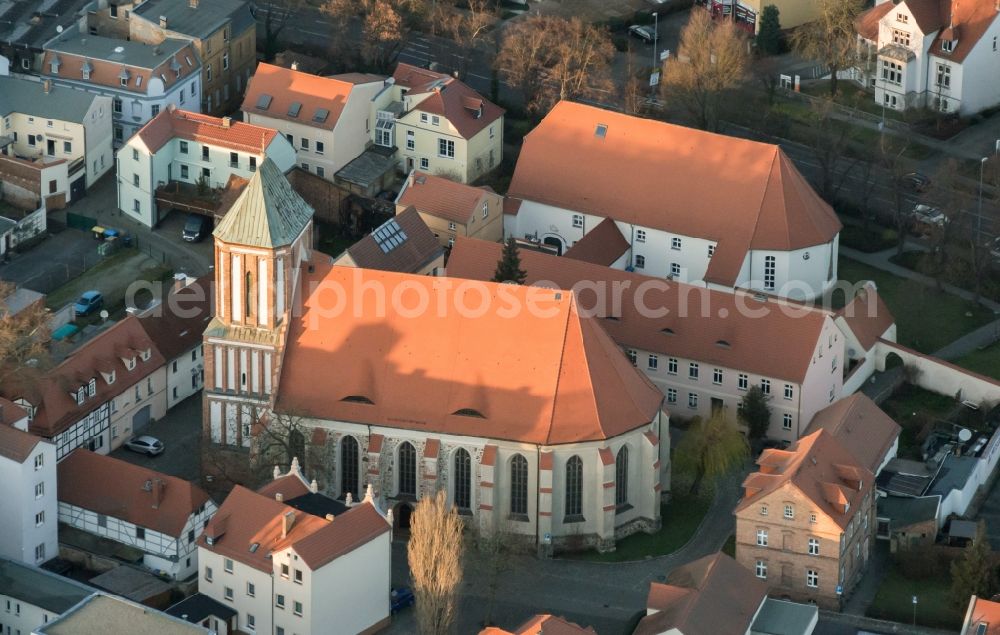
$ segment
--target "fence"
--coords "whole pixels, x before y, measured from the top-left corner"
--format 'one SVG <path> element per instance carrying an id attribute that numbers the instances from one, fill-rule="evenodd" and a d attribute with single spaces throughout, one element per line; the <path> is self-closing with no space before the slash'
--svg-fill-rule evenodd
<path id="1" fill-rule="evenodd" d="M 911 132 L 911 126 L 904 122 L 891 118 L 884 118 L 878 115 L 811 95 L 785 88 L 782 92 L 788 97 L 814 105 L 829 106 L 833 112 L 841 117 L 860 120 L 875 124 L 880 124 L 901 132 Z"/>

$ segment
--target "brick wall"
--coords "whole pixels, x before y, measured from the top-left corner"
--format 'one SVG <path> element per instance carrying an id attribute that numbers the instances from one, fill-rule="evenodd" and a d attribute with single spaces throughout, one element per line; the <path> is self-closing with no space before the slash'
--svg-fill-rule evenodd
<path id="1" fill-rule="evenodd" d="M 339 224 L 341 206 L 349 193 L 343 190 L 327 180 L 311 174 L 299 168 L 289 171 L 288 178 L 293 188 L 315 211 L 315 218 L 321 221 L 334 224 Z"/>

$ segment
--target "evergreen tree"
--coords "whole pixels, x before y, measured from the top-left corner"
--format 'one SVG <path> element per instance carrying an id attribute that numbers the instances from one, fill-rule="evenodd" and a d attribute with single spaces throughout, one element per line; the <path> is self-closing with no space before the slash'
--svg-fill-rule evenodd
<path id="1" fill-rule="evenodd" d="M 952 599 L 956 606 L 963 607 L 967 606 L 972 595 L 988 598 L 997 590 L 996 571 L 993 554 L 986 535 L 984 522 L 979 522 L 977 529 L 976 536 L 973 542 L 967 546 L 961 557 L 952 562 L 951 568 L 952 582 Z"/>
<path id="2" fill-rule="evenodd" d="M 498 262 L 492 282 L 511 282 L 519 284 L 523 284 L 526 278 L 526 272 L 521 267 L 521 263 L 517 246 L 512 236 L 505 241 L 501 258 Z"/>
<path id="3" fill-rule="evenodd" d="M 757 48 L 762 55 L 774 55 L 780 53 L 781 37 L 780 30 L 779 11 L 778 7 L 774 5 L 768 5 L 763 8 L 760 17 L 760 30 L 756 37 Z"/>
<path id="4" fill-rule="evenodd" d="M 748 427 L 748 435 L 750 439 L 759 439 L 766 436 L 771 418 L 771 410 L 768 404 L 769 397 L 765 395 L 760 387 L 755 385 L 749 389 L 743 398 L 739 412 L 739 418 Z"/>

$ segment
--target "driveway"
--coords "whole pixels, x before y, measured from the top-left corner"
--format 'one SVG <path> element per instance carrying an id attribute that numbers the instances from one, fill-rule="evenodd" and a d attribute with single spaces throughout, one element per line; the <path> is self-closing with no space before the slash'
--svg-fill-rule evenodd
<path id="1" fill-rule="evenodd" d="M 150 457 L 126 450 L 123 446 L 110 455 L 125 461 L 187 480 L 196 483 L 200 483 L 200 446 L 202 429 L 201 414 L 202 395 L 200 391 L 174 407 L 161 419 L 147 425 L 141 433 L 161 439 L 165 446 L 164 453 L 155 457 Z"/>
<path id="2" fill-rule="evenodd" d="M 60 233 L 51 235 L 41 243 L 26 253 L 17 255 L 7 264 L 0 264 L 0 280 L 13 283 L 41 293 L 48 293 L 97 263 L 100 259 L 97 253 L 97 243 L 88 232 L 72 229 L 66 229 Z"/>

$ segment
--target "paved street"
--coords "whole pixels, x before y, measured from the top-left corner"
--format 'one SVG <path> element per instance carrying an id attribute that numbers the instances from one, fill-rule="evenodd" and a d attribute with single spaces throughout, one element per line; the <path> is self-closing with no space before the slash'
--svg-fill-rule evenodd
<path id="1" fill-rule="evenodd" d="M 122 447 L 112 453 L 113 457 L 188 480 L 196 483 L 200 482 L 201 412 L 201 393 L 199 392 L 179 404 L 169 411 L 164 418 L 150 424 L 139 433 L 156 437 L 164 443 L 165 449 L 160 456 L 150 457 L 132 452 Z"/>

